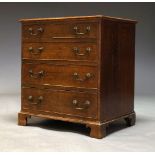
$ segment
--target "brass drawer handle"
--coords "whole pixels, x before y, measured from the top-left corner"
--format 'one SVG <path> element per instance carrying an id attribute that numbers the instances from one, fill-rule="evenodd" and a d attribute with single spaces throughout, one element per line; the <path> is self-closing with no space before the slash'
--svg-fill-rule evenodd
<path id="1" fill-rule="evenodd" d="M 93 77 L 93 74 L 89 73 L 86 73 L 85 77 L 83 79 L 81 78 L 80 77 L 78 73 L 76 71 L 73 75 L 73 79 L 77 81 L 81 81 L 82 82 L 88 80 Z"/>
<path id="2" fill-rule="evenodd" d="M 41 54 L 41 53 L 44 49 L 44 47 L 40 47 L 35 50 L 34 51 L 33 47 L 29 47 L 29 49 L 28 49 L 30 53 L 36 55 Z"/>
<path id="3" fill-rule="evenodd" d="M 73 28 L 76 35 L 84 35 L 89 33 L 90 31 L 90 26 L 87 26 L 85 32 L 80 32 L 80 29 L 76 26 Z"/>
<path id="4" fill-rule="evenodd" d="M 30 69 L 29 72 L 30 77 L 35 78 L 35 79 L 40 78 L 44 76 L 44 71 L 42 69 L 41 71 L 37 73 L 33 73 L 32 69 L 31 71 Z"/>
<path id="5" fill-rule="evenodd" d="M 39 27 L 41 28 L 39 28 L 35 30 L 33 28 L 29 28 L 28 30 L 30 34 L 31 35 L 35 36 L 41 34 L 43 32 L 43 28 Z"/>
<path id="6" fill-rule="evenodd" d="M 43 100 L 43 96 L 39 96 L 36 100 L 32 97 L 34 96 L 28 96 L 28 100 L 30 104 L 36 105 L 41 103 Z"/>
<path id="7" fill-rule="evenodd" d="M 91 52 L 91 48 L 89 47 L 86 48 L 84 53 L 80 53 L 80 49 L 76 47 L 74 47 L 73 50 L 74 53 L 79 56 L 83 56 L 87 55 Z"/>
<path id="8" fill-rule="evenodd" d="M 73 104 L 75 109 L 79 110 L 83 110 L 88 108 L 90 105 L 91 104 L 89 100 L 87 100 L 82 104 L 80 104 L 81 105 L 83 106 L 81 108 L 79 105 L 79 103 L 75 98 L 72 102 L 72 104 Z"/>

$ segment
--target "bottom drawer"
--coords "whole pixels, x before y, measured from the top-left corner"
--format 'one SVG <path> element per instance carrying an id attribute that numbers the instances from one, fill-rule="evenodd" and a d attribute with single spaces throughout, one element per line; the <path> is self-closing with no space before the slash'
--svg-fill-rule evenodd
<path id="1" fill-rule="evenodd" d="M 97 95 L 93 93 L 83 92 L 68 91 L 60 90 L 41 89 L 35 88 L 23 88 L 22 91 L 22 110 L 26 109 L 31 112 L 32 111 L 41 112 L 46 112 L 52 114 L 56 113 L 57 114 L 63 114 L 75 116 L 88 118 L 92 118 L 96 119 L 97 117 Z"/>

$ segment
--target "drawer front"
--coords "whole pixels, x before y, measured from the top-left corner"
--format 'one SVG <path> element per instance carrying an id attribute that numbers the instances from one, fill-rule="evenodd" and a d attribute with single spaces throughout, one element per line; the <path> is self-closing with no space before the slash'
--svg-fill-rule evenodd
<path id="1" fill-rule="evenodd" d="M 41 113 L 42 111 L 44 112 L 48 112 L 52 114 L 54 113 L 59 114 L 64 114 L 76 116 L 83 117 L 97 118 L 97 96 L 96 94 L 80 92 L 72 92 L 48 90 L 44 90 L 33 88 L 23 88 L 22 91 L 22 109 L 28 109 L 30 113 L 32 111 L 30 110 L 35 111 Z"/>
<path id="2" fill-rule="evenodd" d="M 23 83 L 33 84 L 38 85 L 42 85 L 44 84 L 65 86 L 78 87 L 97 88 L 97 67 L 87 66 L 80 66 L 66 65 L 62 65 L 44 64 L 33 64 L 23 63 L 22 76 Z"/>
<path id="3" fill-rule="evenodd" d="M 93 61 L 97 61 L 97 55 L 98 51 L 97 49 L 97 45 L 92 43 L 24 43 L 23 46 L 23 58 L 28 59 L 39 59 L 48 60 L 52 59 L 59 60 L 78 60 Z"/>
<path id="4" fill-rule="evenodd" d="M 97 38 L 98 36 L 98 23 L 96 22 L 73 22 L 71 23 L 60 22 L 56 23 L 37 23 L 25 25 L 23 25 L 23 38 L 27 40 L 36 39 L 36 40 L 45 39 L 53 40 L 66 39 L 86 38 Z"/>

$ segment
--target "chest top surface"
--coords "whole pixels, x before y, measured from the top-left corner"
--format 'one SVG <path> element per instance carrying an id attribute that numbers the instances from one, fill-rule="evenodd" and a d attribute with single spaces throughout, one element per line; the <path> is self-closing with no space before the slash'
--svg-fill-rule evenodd
<path id="1" fill-rule="evenodd" d="M 102 20 L 107 19 L 114 21 L 128 22 L 133 23 L 138 23 L 136 22 L 138 21 L 124 18 L 113 17 L 109 16 L 98 15 L 95 15 L 91 16 L 76 16 L 64 17 L 60 17 L 44 18 L 38 18 L 22 19 L 18 20 L 21 22 L 43 22 L 54 21 L 52 22 L 57 21 L 67 21 L 82 20 L 99 20 L 104 19 Z"/>

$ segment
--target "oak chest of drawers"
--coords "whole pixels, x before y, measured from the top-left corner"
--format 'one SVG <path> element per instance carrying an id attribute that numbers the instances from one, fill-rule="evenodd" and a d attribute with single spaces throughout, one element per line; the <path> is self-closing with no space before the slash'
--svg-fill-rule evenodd
<path id="1" fill-rule="evenodd" d="M 119 119 L 124 119 L 128 126 L 135 125 L 134 98 L 134 71 L 135 27 L 136 21 L 98 15 L 98 16 L 73 17 L 57 18 L 23 19 L 21 20 L 22 24 L 22 84 L 21 111 L 18 115 L 18 125 L 26 125 L 28 116 L 35 116 L 50 119 L 86 124 L 86 126 L 90 128 L 90 137 L 101 138 L 106 135 L 106 128 L 108 124 Z"/>

